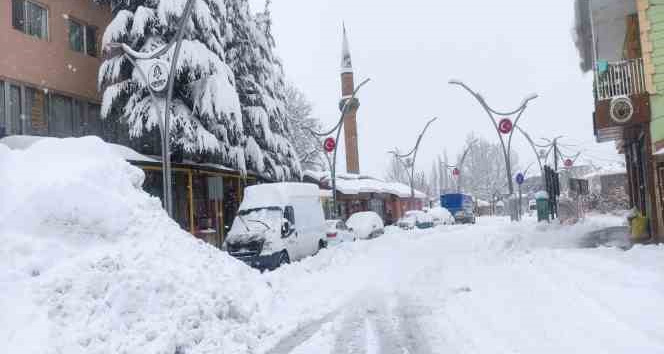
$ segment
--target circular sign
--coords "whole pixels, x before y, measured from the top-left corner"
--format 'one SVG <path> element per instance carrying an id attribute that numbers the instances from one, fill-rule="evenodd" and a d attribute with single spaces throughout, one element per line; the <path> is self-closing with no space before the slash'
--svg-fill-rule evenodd
<path id="1" fill-rule="evenodd" d="M 326 152 L 330 153 L 330 152 L 334 151 L 335 147 L 336 147 L 336 143 L 334 139 L 335 138 L 329 137 L 327 138 L 326 138 L 323 145 Z"/>
<path id="2" fill-rule="evenodd" d="M 573 166 L 573 162 L 572 160 L 568 158 L 569 159 L 564 160 L 564 166 L 569 168 Z"/>
<path id="3" fill-rule="evenodd" d="M 631 100 L 627 97 L 617 97 L 612 100 L 610 104 L 609 111 L 611 119 L 615 122 L 621 124 L 627 123 L 632 117 L 634 113 L 634 107 Z"/>
<path id="4" fill-rule="evenodd" d="M 511 120 L 508 118 L 504 118 L 499 121 L 498 128 L 499 132 L 503 134 L 507 134 L 510 133 L 513 127 Z"/>
<path id="5" fill-rule="evenodd" d="M 455 176 L 459 176 L 460 174 L 460 170 L 458 168 L 454 168 L 452 172 L 453 175 Z"/>
<path id="6" fill-rule="evenodd" d="M 151 90 L 155 92 L 162 92 L 166 87 L 168 82 L 169 70 L 169 66 L 167 61 L 161 60 L 154 60 L 149 69 L 147 74 L 148 84 Z"/>
<path id="7" fill-rule="evenodd" d="M 516 179 L 517 184 L 521 185 L 524 182 L 525 178 L 522 172 L 517 173 L 515 180 Z"/>

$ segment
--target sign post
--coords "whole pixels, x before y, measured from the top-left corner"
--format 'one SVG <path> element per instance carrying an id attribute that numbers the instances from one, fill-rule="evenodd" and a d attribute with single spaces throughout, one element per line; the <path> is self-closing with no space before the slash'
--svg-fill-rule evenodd
<path id="1" fill-rule="evenodd" d="M 520 172 L 516 175 L 515 179 L 518 186 L 518 217 L 519 221 L 521 219 L 522 209 L 522 196 L 521 187 L 524 182 L 525 178 L 524 174 Z"/>

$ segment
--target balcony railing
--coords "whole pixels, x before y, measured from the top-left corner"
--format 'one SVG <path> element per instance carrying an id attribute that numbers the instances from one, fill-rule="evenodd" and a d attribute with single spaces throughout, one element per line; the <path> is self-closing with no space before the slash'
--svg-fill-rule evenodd
<path id="1" fill-rule="evenodd" d="M 629 96 L 646 92 L 645 76 L 644 72 L 643 59 L 638 58 L 609 63 L 604 62 L 603 64 L 598 62 L 595 69 L 595 93 L 598 101 L 610 99 L 621 96 Z"/>

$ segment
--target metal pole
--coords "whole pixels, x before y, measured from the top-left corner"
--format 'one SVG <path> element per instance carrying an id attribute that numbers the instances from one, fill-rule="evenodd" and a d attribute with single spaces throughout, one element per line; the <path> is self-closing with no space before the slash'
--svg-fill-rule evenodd
<path id="1" fill-rule="evenodd" d="M 503 116 L 510 116 L 519 113 L 512 126 L 517 126 L 519 120 L 526 108 L 529 101 L 537 98 L 537 95 L 532 95 L 525 98 L 517 109 L 509 112 L 500 112 L 493 109 L 487 104 L 481 95 L 473 91 L 463 82 L 456 80 L 450 80 L 449 84 L 460 86 L 470 93 L 478 102 L 487 114 L 497 133 L 501 144 L 505 161 L 507 178 L 507 182 L 510 197 L 512 197 L 514 192 L 512 177 L 511 162 L 511 140 L 514 130 L 510 131 L 507 147 L 500 131 L 494 115 Z"/>
<path id="2" fill-rule="evenodd" d="M 166 197 L 167 211 L 170 216 L 173 217 L 173 211 L 172 188 L 171 180 L 172 176 L 171 171 L 170 146 L 170 108 L 174 85 L 174 81 L 177 70 L 177 64 L 188 19 L 192 11 L 194 0 L 188 0 L 185 6 L 184 13 L 180 19 L 178 31 L 176 35 L 176 43 L 172 59 L 170 65 L 170 73 L 168 79 L 167 94 L 165 102 L 164 119 L 165 149 L 166 163 L 165 162 L 166 186 Z"/>
<path id="3" fill-rule="evenodd" d="M 336 135 L 335 146 L 333 154 L 333 159 L 331 169 L 333 204 L 332 218 L 337 218 L 336 174 L 336 160 L 339 139 L 341 128 L 342 128 L 345 116 L 351 104 L 354 100 L 356 95 L 363 86 L 371 80 L 367 78 L 358 85 L 355 88 L 350 98 L 345 101 L 341 111 L 341 115 L 336 125 L 328 131 L 322 133 L 313 131 L 314 130 L 309 129 L 310 133 L 316 136 L 321 137 L 331 134 L 336 130 Z"/>
<path id="4" fill-rule="evenodd" d="M 416 144 L 412 150 L 408 153 L 402 155 L 397 152 L 399 151 L 390 151 L 399 159 L 407 158 L 412 155 L 413 156 L 410 168 L 411 168 L 410 175 L 411 200 L 414 200 L 414 184 L 413 186 L 414 178 L 414 173 L 415 163 L 420 144 L 423 137 L 428 128 L 434 121 L 439 118 L 435 117 L 428 121 L 422 131 L 419 135 Z"/>
<path id="5" fill-rule="evenodd" d="M 147 87 L 152 100 L 156 103 L 154 92 L 150 86 L 146 76 L 141 69 L 136 63 L 135 59 L 139 59 L 144 60 L 157 58 L 165 54 L 174 44 L 176 45 L 170 65 L 170 74 L 168 80 L 168 89 L 165 104 L 165 108 L 163 112 L 157 109 L 160 117 L 164 119 L 160 123 L 162 146 L 162 175 L 164 207 L 170 217 L 173 217 L 172 187 L 171 182 L 170 141 L 170 104 L 172 97 L 174 82 L 174 77 L 176 72 L 177 62 L 186 25 L 193 9 L 194 0 L 187 0 L 182 14 L 178 22 L 178 31 L 168 44 L 151 52 L 139 52 L 134 50 L 128 45 L 124 43 L 108 43 L 108 49 L 121 48 L 125 55 L 139 72 Z"/>

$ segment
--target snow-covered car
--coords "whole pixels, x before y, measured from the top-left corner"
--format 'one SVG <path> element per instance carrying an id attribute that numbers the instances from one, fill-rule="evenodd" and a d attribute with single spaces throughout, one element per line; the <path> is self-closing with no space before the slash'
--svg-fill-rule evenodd
<path id="1" fill-rule="evenodd" d="M 320 193 L 317 185 L 305 183 L 272 183 L 246 187 L 244 198 L 224 244 L 225 248 L 231 256 L 243 261 L 253 267 L 264 269 L 274 269 L 285 263 L 313 255 L 326 245 L 326 225 L 319 197 Z"/>
<path id="2" fill-rule="evenodd" d="M 350 216 L 346 223 L 346 224 L 356 235 L 358 239 L 368 239 L 378 237 L 384 233 L 384 224 L 382 218 L 376 213 L 372 211 L 365 211 L 356 213 Z"/>
<path id="3" fill-rule="evenodd" d="M 410 215 L 412 216 L 405 216 L 401 218 L 397 221 L 397 226 L 402 229 L 409 230 L 414 229 L 416 226 L 416 220 L 415 216 Z"/>
<path id="4" fill-rule="evenodd" d="M 331 220 L 326 220 L 326 224 L 327 228 L 326 233 L 326 240 L 327 246 L 334 246 L 339 244 L 343 242 L 351 242 L 356 241 L 357 237 L 354 231 L 349 228 L 344 221 L 336 219 Z"/>
<path id="5" fill-rule="evenodd" d="M 435 225 L 450 225 L 455 223 L 455 220 L 453 216 L 446 208 L 442 207 L 435 207 L 428 210 L 427 212 L 433 219 Z"/>
<path id="6" fill-rule="evenodd" d="M 402 228 L 411 229 L 415 227 L 421 229 L 430 228 L 434 226 L 434 220 L 432 216 L 423 211 L 419 210 L 413 210 L 407 211 L 404 215 L 403 220 L 403 224 L 409 226 Z"/>

